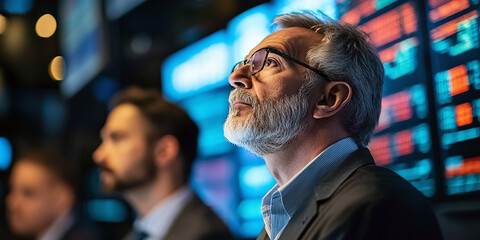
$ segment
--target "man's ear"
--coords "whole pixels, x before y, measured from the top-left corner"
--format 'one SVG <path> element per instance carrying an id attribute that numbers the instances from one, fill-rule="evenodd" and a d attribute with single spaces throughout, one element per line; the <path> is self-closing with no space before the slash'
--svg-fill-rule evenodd
<path id="1" fill-rule="evenodd" d="M 179 154 L 179 143 L 177 139 L 177 138 L 172 135 L 166 135 L 158 139 L 154 145 L 154 156 L 157 167 L 164 167 L 169 165 L 173 163 L 177 158 Z"/>
<path id="2" fill-rule="evenodd" d="M 313 116 L 314 118 L 318 119 L 330 117 L 332 116 L 342 109 L 351 99 L 352 91 L 351 87 L 348 83 L 344 82 L 337 81 L 333 81 L 326 84 L 322 97 L 316 101 Z"/>

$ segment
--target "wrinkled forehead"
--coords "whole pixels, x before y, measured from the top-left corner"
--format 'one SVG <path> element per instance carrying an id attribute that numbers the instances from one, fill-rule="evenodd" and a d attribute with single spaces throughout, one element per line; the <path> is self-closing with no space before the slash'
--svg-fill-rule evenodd
<path id="1" fill-rule="evenodd" d="M 313 31 L 305 28 L 295 27 L 287 28 L 275 32 L 268 36 L 253 49 L 250 52 L 248 56 L 250 56 L 255 52 L 260 49 L 268 47 L 276 49 L 284 53 L 300 60 L 305 60 L 307 51 L 313 46 L 321 41 L 321 36 Z"/>

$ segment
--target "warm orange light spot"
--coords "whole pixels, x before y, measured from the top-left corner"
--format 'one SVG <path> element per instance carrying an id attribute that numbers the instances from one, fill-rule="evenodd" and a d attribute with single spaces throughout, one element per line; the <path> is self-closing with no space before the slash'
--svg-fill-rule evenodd
<path id="1" fill-rule="evenodd" d="M 0 34 L 1 34 L 5 31 L 7 22 L 6 23 L 6 18 L 2 15 L 0 13 Z"/>
<path id="2" fill-rule="evenodd" d="M 402 156 L 407 155 L 413 153 L 414 148 L 413 147 L 412 139 L 412 135 L 410 130 L 405 130 L 397 133 L 396 137 L 397 143 L 397 151 L 399 156 Z"/>
<path id="3" fill-rule="evenodd" d="M 432 39 L 432 41 L 436 41 L 444 39 L 458 32 L 458 24 L 466 20 L 470 20 L 469 21 L 473 19 L 478 18 L 478 13 L 474 10 L 458 18 L 453 20 L 433 29 L 430 31 L 430 35 Z"/>
<path id="4" fill-rule="evenodd" d="M 36 24 L 36 32 L 38 36 L 45 38 L 47 38 L 51 36 L 55 33 L 57 26 L 56 20 L 53 16 L 49 14 L 45 14 L 39 18 Z"/>
<path id="5" fill-rule="evenodd" d="M 417 31 L 417 19 L 415 13 L 414 7 L 410 4 L 405 4 L 400 7 L 401 14 L 401 18 L 403 29 L 405 34 L 410 34 L 416 31 Z"/>
<path id="6" fill-rule="evenodd" d="M 412 118 L 413 113 L 412 112 L 412 108 L 410 105 L 410 96 L 409 92 L 403 91 L 392 95 L 393 106 L 394 108 L 394 114 L 396 118 L 397 122 L 399 122 L 407 120 L 411 118 Z"/>
<path id="7" fill-rule="evenodd" d="M 52 79 L 59 81 L 64 79 L 65 67 L 65 63 L 63 57 L 59 56 L 57 56 L 50 62 L 49 67 L 49 73 Z"/>
<path id="8" fill-rule="evenodd" d="M 463 160 L 461 165 L 457 167 L 448 169 L 445 170 L 445 174 L 446 178 L 450 178 L 458 176 L 463 176 L 475 174 L 479 174 L 480 172 L 480 157 L 476 157 L 472 158 L 466 159 Z"/>
<path id="9" fill-rule="evenodd" d="M 442 5 L 435 9 L 432 9 L 429 14 L 430 19 L 434 22 L 444 19 L 470 7 L 469 1 L 467 0 L 450 0 L 450 1 Z"/>
<path id="10" fill-rule="evenodd" d="M 390 151 L 389 145 L 390 145 L 389 137 L 387 136 L 381 136 L 372 139 L 369 145 L 369 148 L 376 163 L 383 166 L 392 163 L 392 155 Z"/>
<path id="11" fill-rule="evenodd" d="M 450 91 L 452 96 L 465 92 L 469 90 L 469 84 L 467 70 L 464 64 L 456 67 L 449 70 L 448 70 L 450 77 Z"/>
<path id="12" fill-rule="evenodd" d="M 463 103 L 465 104 L 461 104 L 455 107 L 456 118 L 457 126 L 463 126 L 469 124 L 473 122 L 472 109 L 470 103 Z"/>

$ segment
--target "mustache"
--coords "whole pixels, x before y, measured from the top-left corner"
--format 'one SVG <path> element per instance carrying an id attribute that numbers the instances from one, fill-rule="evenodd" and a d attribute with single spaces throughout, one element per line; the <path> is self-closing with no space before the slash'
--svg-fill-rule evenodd
<path id="1" fill-rule="evenodd" d="M 114 173 L 112 169 L 103 164 L 99 165 L 98 165 L 100 172 L 106 172 L 114 174 L 112 173 Z"/>
<path id="2" fill-rule="evenodd" d="M 238 101 L 240 101 L 250 105 L 254 108 L 257 104 L 258 106 L 258 99 L 256 96 L 244 89 L 237 89 L 239 88 L 232 90 L 229 96 L 228 102 L 229 100 L 230 105 L 233 105 L 233 102 Z"/>

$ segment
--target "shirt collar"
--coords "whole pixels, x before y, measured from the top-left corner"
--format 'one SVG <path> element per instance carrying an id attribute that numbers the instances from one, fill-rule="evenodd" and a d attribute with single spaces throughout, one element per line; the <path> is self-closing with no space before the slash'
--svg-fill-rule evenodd
<path id="1" fill-rule="evenodd" d="M 263 197 L 261 206 L 261 210 L 263 217 L 265 225 L 265 228 L 267 232 L 269 235 L 270 237 L 271 227 L 270 223 L 271 217 L 270 215 L 271 211 L 271 203 L 272 197 L 274 193 L 278 192 L 279 185 L 277 184 L 275 184 L 273 188 L 267 192 L 267 194 Z"/>
<path id="2" fill-rule="evenodd" d="M 177 191 L 171 195 L 166 199 L 157 204 L 149 213 L 142 218 L 137 218 L 134 223 L 134 228 L 138 231 L 144 232 L 148 234 L 148 239 L 162 239 L 167 232 L 173 222 L 184 206 L 187 202 L 193 196 L 193 192 L 187 185 Z"/>
<path id="3" fill-rule="evenodd" d="M 73 226 L 74 222 L 74 217 L 72 213 L 68 213 L 68 214 L 62 216 L 56 219 L 55 221 L 48 229 L 39 239 L 40 240 L 52 240 L 61 239 L 66 232 Z"/>
<path id="4" fill-rule="evenodd" d="M 337 166 L 343 160 L 354 151 L 358 149 L 358 147 L 352 138 L 345 138 L 331 145 L 323 151 L 311 161 L 285 184 L 281 187 L 277 184 L 265 195 L 262 201 L 262 212 L 264 216 L 264 221 L 269 209 L 270 209 L 271 197 L 278 191 L 282 198 L 283 205 L 289 217 L 292 217 L 300 205 L 303 204 L 304 200 L 309 197 L 313 190 L 314 185 L 321 179 L 331 170 Z M 266 228 L 269 224 L 265 224 Z"/>
<path id="5" fill-rule="evenodd" d="M 336 167 L 343 160 L 354 151 L 358 149 L 358 147 L 352 138 L 345 138 L 335 143 L 327 148 L 311 161 L 284 185 L 278 188 L 281 195 L 286 212 L 287 212 L 291 218 L 295 212 L 309 195 L 313 192 L 313 188 L 317 182 L 325 176 L 328 172 Z"/>

